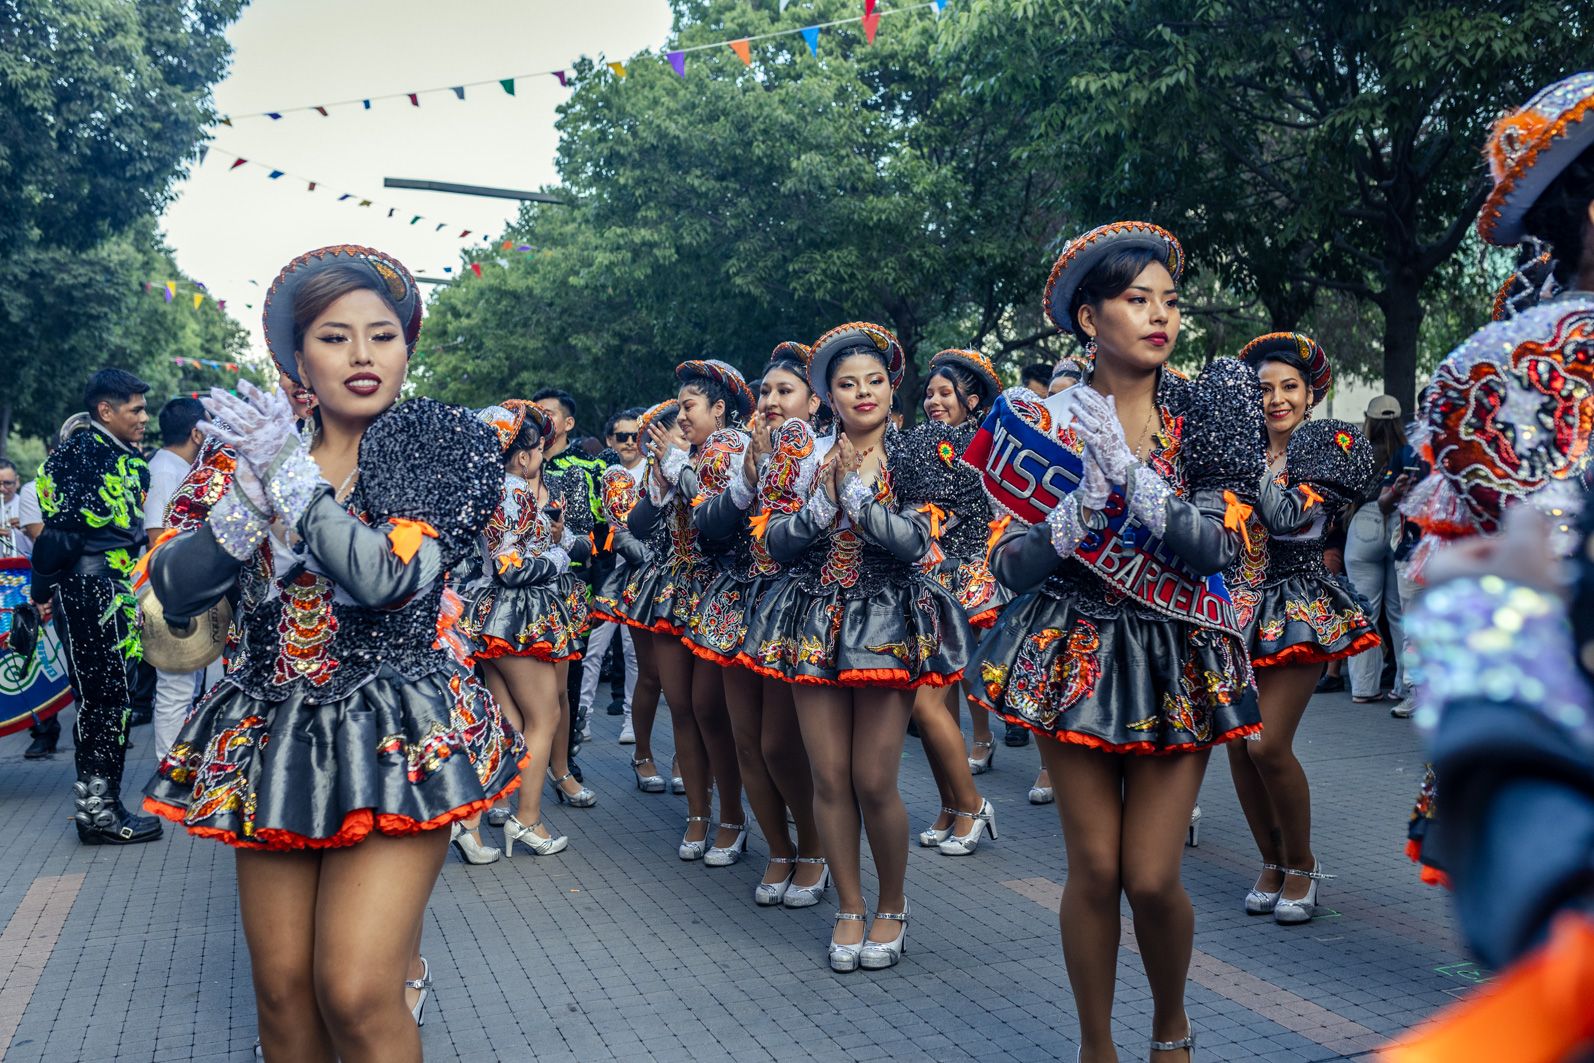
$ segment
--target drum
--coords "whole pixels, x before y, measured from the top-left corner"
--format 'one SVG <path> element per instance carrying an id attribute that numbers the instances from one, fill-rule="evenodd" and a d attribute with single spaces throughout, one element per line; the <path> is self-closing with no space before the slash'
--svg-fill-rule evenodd
<path id="1" fill-rule="evenodd" d="M 31 567 L 27 559 L 19 557 L 0 557 L 0 737 L 22 731 L 57 714 L 72 701 L 63 650 L 51 623 L 42 624 L 35 653 L 26 661 L 9 650 L 10 610 L 26 600 L 31 580 Z"/>

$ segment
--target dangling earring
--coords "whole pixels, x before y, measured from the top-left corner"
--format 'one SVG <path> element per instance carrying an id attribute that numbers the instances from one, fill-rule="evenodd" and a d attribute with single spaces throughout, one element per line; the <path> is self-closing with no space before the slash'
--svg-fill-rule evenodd
<path id="1" fill-rule="evenodd" d="M 1312 417 L 1312 411 L 1315 405 L 1308 403 L 1304 411 L 1303 420 L 1310 420 Z"/>
<path id="2" fill-rule="evenodd" d="M 295 389 L 293 396 L 294 401 L 308 409 L 314 409 L 318 403 L 314 391 L 302 385 Z"/>
<path id="3" fill-rule="evenodd" d="M 1094 360 L 1097 354 L 1098 348 L 1098 343 L 1095 337 L 1089 337 L 1084 346 L 1085 356 L 1089 359 Z"/>

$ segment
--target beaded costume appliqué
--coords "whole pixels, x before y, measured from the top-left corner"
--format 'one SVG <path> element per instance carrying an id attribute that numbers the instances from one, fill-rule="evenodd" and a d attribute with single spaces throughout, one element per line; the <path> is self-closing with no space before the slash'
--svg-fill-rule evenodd
<path id="1" fill-rule="evenodd" d="M 339 666 L 339 661 L 331 656 L 329 649 L 339 627 L 333 608 L 333 591 L 331 581 L 306 570 L 282 585 L 281 614 L 278 624 L 279 641 L 273 683 L 286 684 L 302 677 L 317 686 L 325 685 Z"/>

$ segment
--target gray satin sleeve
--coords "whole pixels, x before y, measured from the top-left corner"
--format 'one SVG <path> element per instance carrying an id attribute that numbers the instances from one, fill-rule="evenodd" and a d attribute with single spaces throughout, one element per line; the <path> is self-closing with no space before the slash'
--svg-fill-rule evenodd
<path id="1" fill-rule="evenodd" d="M 561 573 L 559 566 L 543 557 L 537 557 L 524 560 L 520 566 L 511 568 L 501 573 L 494 571 L 493 578 L 504 587 L 516 588 L 548 585 L 556 582 Z"/>
<path id="2" fill-rule="evenodd" d="M 243 564 L 225 552 L 216 540 L 209 526 L 205 524 L 193 530 L 182 533 L 165 542 L 151 554 L 147 570 L 152 589 L 169 621 L 183 621 L 201 614 L 221 600 L 236 583 Z"/>
<path id="3" fill-rule="evenodd" d="M 712 540 L 728 540 L 738 534 L 746 525 L 748 513 L 735 504 L 730 491 L 726 490 L 717 495 L 706 499 L 692 510 L 693 523 L 700 533 Z"/>
<path id="4" fill-rule="evenodd" d="M 1192 500 L 1170 497 L 1167 501 L 1166 524 L 1162 538 L 1197 575 L 1206 576 L 1221 572 L 1230 565 L 1239 552 L 1240 535 L 1224 528 L 1225 504 L 1220 491 L 1196 491 Z"/>
<path id="5" fill-rule="evenodd" d="M 1284 488 L 1275 483 L 1271 476 L 1265 476 L 1261 484 L 1257 512 L 1265 528 L 1274 535 L 1286 535 L 1295 532 L 1311 520 L 1306 510 L 1303 498 L 1297 490 Z"/>
<path id="6" fill-rule="evenodd" d="M 855 524 L 869 539 L 886 550 L 899 560 L 912 564 L 921 561 L 929 549 L 931 539 L 928 524 L 912 511 L 895 512 L 879 502 L 871 500 L 860 508 Z"/>
<path id="7" fill-rule="evenodd" d="M 641 496 L 628 517 L 626 527 L 635 539 L 646 540 L 656 529 L 663 516 L 663 511 L 651 502 L 645 484 Z"/>
<path id="8" fill-rule="evenodd" d="M 297 530 L 305 545 L 326 573 L 349 596 L 366 608 L 379 608 L 401 602 L 427 586 L 440 575 L 441 559 L 435 539 L 423 538 L 419 551 L 407 563 L 394 554 L 385 531 L 362 523 L 336 502 L 329 487 L 318 491 L 298 523 Z"/>
<path id="9" fill-rule="evenodd" d="M 1051 526 L 1045 522 L 1027 528 L 1014 522 L 1001 536 L 991 554 L 991 569 L 997 580 L 1014 592 L 1020 594 L 1030 591 L 1041 585 L 1057 568 L 1061 560 L 1053 544 Z"/>
<path id="10" fill-rule="evenodd" d="M 650 552 L 646 544 L 629 533 L 625 524 L 614 526 L 613 553 L 635 569 L 647 563 L 650 557 Z"/>
<path id="11" fill-rule="evenodd" d="M 771 557 L 779 563 L 789 563 L 796 560 L 823 535 L 829 533 L 830 521 L 821 523 L 816 519 L 810 506 L 806 505 L 793 514 L 773 514 L 766 527 L 765 543 Z"/>

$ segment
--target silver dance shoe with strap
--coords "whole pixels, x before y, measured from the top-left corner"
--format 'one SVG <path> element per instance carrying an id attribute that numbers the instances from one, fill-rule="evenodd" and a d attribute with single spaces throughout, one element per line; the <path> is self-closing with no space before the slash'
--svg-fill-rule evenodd
<path id="1" fill-rule="evenodd" d="M 973 828 L 967 835 L 961 835 L 953 831 L 936 847 L 942 855 L 957 856 L 970 855 L 975 852 L 983 836 L 988 833 L 994 842 L 997 838 L 994 809 L 988 800 L 982 800 L 982 807 L 974 813 L 958 811 L 956 817 L 973 821 Z"/>
<path id="2" fill-rule="evenodd" d="M 1273 910 L 1274 921 L 1281 925 L 1296 925 L 1308 923 L 1315 916 L 1318 905 L 1319 881 L 1333 876 L 1322 873 L 1320 862 L 1316 862 L 1311 872 L 1288 867 L 1283 869 L 1286 877 L 1304 877 L 1311 880 L 1306 895 L 1298 899 L 1288 899 L 1280 895 Z"/>
<path id="3" fill-rule="evenodd" d="M 679 858 L 683 861 L 694 861 L 703 858 L 709 844 L 705 827 L 705 837 L 695 841 L 687 841 L 684 836 L 678 850 Z M 692 823 L 697 822 L 708 824 L 712 822 L 707 816 L 687 816 L 688 831 Z"/>
<path id="4" fill-rule="evenodd" d="M 875 918 L 877 922 L 881 920 L 895 921 L 900 924 L 899 933 L 893 941 L 882 943 L 865 939 L 860 954 L 860 964 L 864 969 L 873 970 L 887 969 L 897 965 L 905 952 L 906 946 L 909 910 L 898 913 L 875 912 Z"/>
<path id="5" fill-rule="evenodd" d="M 857 970 L 860 965 L 860 956 L 865 943 L 847 944 L 839 944 L 835 940 L 833 931 L 828 954 L 830 968 L 837 973 L 847 973 Z M 867 922 L 866 915 L 838 911 L 835 918 L 838 923 L 845 921 Z"/>
<path id="6" fill-rule="evenodd" d="M 515 842 L 519 842 L 537 856 L 555 855 L 568 847 L 568 838 L 564 836 L 554 836 L 544 837 L 536 833 L 536 828 L 545 826 L 541 820 L 529 825 L 525 825 L 512 815 L 506 822 L 504 826 L 505 846 L 503 851 L 506 858 L 511 858 Z"/>
<path id="7" fill-rule="evenodd" d="M 786 865 L 787 870 L 783 878 L 777 882 L 760 881 L 755 887 L 753 896 L 756 905 L 762 907 L 774 907 L 782 904 L 795 872 L 795 858 L 768 857 L 768 865 Z"/>
<path id="8" fill-rule="evenodd" d="M 956 822 L 956 817 L 960 813 L 954 808 L 943 806 L 941 812 L 954 817 L 953 822 L 946 828 L 938 828 L 933 826 L 921 832 L 918 836 L 919 846 L 927 848 L 932 848 L 937 846 L 949 836 Z"/>
<path id="9" fill-rule="evenodd" d="M 553 786 L 556 797 L 560 804 L 567 804 L 576 808 L 587 808 L 595 806 L 597 802 L 597 796 L 594 791 L 582 785 L 576 794 L 570 794 L 563 789 L 562 784 L 565 780 L 573 779 L 573 773 L 568 771 L 562 776 L 555 778 L 550 768 L 546 774 Z"/>
<path id="10" fill-rule="evenodd" d="M 1265 915 L 1273 912 L 1281 894 L 1281 890 L 1267 891 L 1259 889 L 1255 884 L 1246 894 L 1244 907 L 1248 915 Z M 1284 873 L 1285 869 L 1279 865 L 1268 863 L 1262 865 L 1264 872 L 1273 871 Z M 1262 879 L 1259 874 L 1258 883 Z"/>

